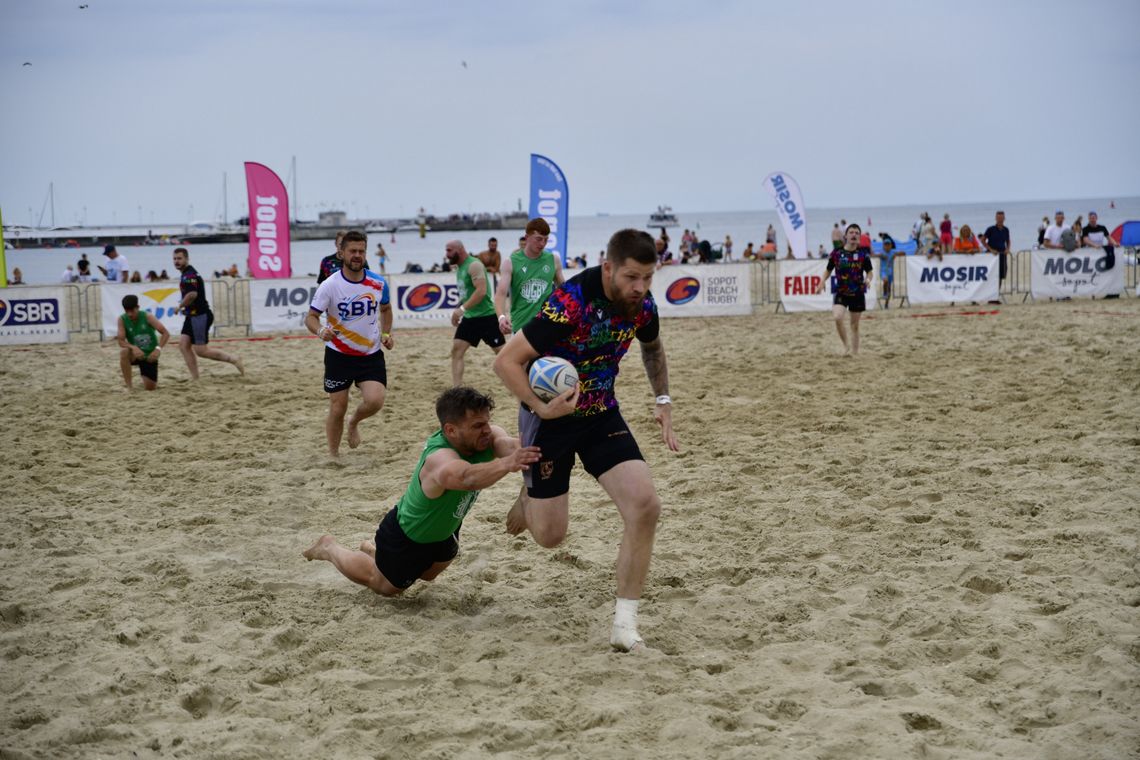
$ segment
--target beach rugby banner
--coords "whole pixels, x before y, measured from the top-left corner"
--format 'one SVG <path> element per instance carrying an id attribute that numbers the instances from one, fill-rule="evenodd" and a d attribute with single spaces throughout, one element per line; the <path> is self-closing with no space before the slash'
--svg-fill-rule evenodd
<path id="1" fill-rule="evenodd" d="M 266 166 L 253 162 L 245 162 L 249 213 L 249 239 L 248 268 L 253 278 L 291 278 L 289 211 L 286 189 L 278 176 Z"/>
<path id="2" fill-rule="evenodd" d="M 70 339 L 67 318 L 67 294 L 63 287 L 29 287 L 0 288 L 0 344 L 18 344 L 65 343 Z"/>
<path id="3" fill-rule="evenodd" d="M 531 154 L 530 191 L 529 218 L 543 217 L 547 222 L 551 230 L 546 246 L 565 266 L 567 262 L 568 204 L 568 186 L 564 173 L 550 158 L 536 154 Z"/>
<path id="4" fill-rule="evenodd" d="M 1115 265 L 1109 270 L 1104 250 L 1085 248 L 1070 253 L 1062 250 L 1035 250 L 1031 252 L 1031 273 L 1030 288 L 1033 298 L 1091 297 L 1122 293 L 1125 289 L 1124 276 L 1124 255 L 1115 255 Z"/>
<path id="5" fill-rule="evenodd" d="M 660 316 L 669 317 L 747 315 L 751 313 L 751 264 L 726 264 L 697 266 L 671 265 L 663 267 L 654 274 L 652 291 Z M 577 273 L 570 269 L 566 273 L 567 279 Z"/>
<path id="6" fill-rule="evenodd" d="M 999 275 L 998 256 L 993 254 L 951 254 L 944 256 L 942 261 L 921 256 L 907 256 L 905 260 L 906 266 L 906 296 L 911 303 L 985 302 L 999 299 Z"/>
<path id="7" fill-rule="evenodd" d="M 833 305 L 834 277 L 828 277 L 826 269 L 828 261 L 824 259 L 791 260 L 783 258 L 777 262 L 777 275 L 780 301 L 785 311 L 790 312 L 819 311 L 829 311 Z M 871 310 L 878 308 L 875 294 L 875 286 L 866 295 L 866 309 Z M 819 295 L 815 295 L 816 289 L 824 278 L 830 279 L 829 283 Z M 878 279 L 878 259 L 872 259 L 874 280 L 873 285 Z"/>
<path id="8" fill-rule="evenodd" d="M 123 313 L 122 298 L 131 293 L 138 297 L 140 309 L 153 314 L 171 333 L 172 337 L 176 342 L 184 322 L 184 316 L 178 313 L 177 309 L 181 299 L 180 289 L 177 282 L 145 283 L 99 284 L 101 311 L 101 326 L 104 339 L 114 339 L 117 334 L 119 318 Z"/>
<path id="9" fill-rule="evenodd" d="M 763 185 L 772 194 L 785 235 L 791 246 L 793 255 L 797 259 L 807 259 L 806 216 L 801 192 L 797 182 L 788 174 L 781 172 L 773 172 L 764 179 Z"/>

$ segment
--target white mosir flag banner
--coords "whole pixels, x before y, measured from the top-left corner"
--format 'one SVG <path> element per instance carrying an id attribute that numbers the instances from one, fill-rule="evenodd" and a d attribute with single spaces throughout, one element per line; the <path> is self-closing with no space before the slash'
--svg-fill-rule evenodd
<path id="1" fill-rule="evenodd" d="M 763 185 L 772 195 L 775 201 L 777 210 L 784 232 L 796 259 L 807 259 L 806 216 L 801 192 L 797 182 L 790 176 L 782 172 L 773 172 L 764 179 Z"/>
<path id="2" fill-rule="evenodd" d="M 1070 252 L 1058 250 L 1036 250 L 1031 252 L 1031 292 L 1034 298 L 1089 297 L 1123 293 L 1125 287 L 1123 256 L 1118 253 L 1113 267 L 1109 270 L 1103 250 L 1088 248 Z"/>
<path id="3" fill-rule="evenodd" d="M 999 279 L 998 256 L 991 254 L 953 254 L 944 256 L 943 260 L 928 259 L 924 256 L 907 256 L 905 260 L 907 297 L 911 303 L 942 303 L 997 300 L 999 295 Z"/>

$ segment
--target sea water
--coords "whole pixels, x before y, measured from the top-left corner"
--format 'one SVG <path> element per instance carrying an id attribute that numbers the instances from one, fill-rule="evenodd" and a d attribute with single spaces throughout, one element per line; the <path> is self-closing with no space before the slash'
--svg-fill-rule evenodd
<path id="1" fill-rule="evenodd" d="M 1126 220 L 1140 220 L 1140 197 L 1115 198 L 1115 208 L 1110 208 L 1110 199 L 1082 199 L 870 207 L 806 208 L 809 252 L 816 253 L 820 245 L 830 251 L 832 226 L 841 220 L 858 223 L 874 235 L 884 231 L 899 239 L 906 239 L 920 213 L 929 211 L 936 228 L 947 212 L 956 230 L 967 223 L 978 236 L 993 222 L 995 210 L 1004 209 L 1014 251 L 1033 248 L 1043 216 L 1052 221 L 1054 210 L 1063 209 L 1069 224 L 1092 210 L 1099 213 L 1099 222 L 1111 230 Z M 444 245 L 458 238 L 472 254 L 486 249 L 489 237 L 496 237 L 504 255 L 515 249 L 522 229 L 457 232 L 428 232 L 422 239 L 416 231 L 368 234 L 368 261 L 377 270 L 376 243 L 382 243 L 388 255 L 387 273 L 402 272 L 408 264 L 417 264 L 425 270 L 444 260 Z M 749 241 L 758 249 L 765 241 L 765 232 L 770 223 L 776 230 L 781 257 L 785 254 L 787 241 L 773 207 L 749 211 L 705 212 L 677 211 L 679 226 L 668 228 L 671 250 L 677 253 L 684 228 L 690 229 L 716 246 L 724 243 L 726 235 L 732 238 L 734 256 L 739 259 Z M 28 284 L 58 283 L 65 268 L 86 252 L 94 273 L 106 260 L 100 247 L 7 250 L 7 272 L 18 266 Z M 589 265 L 597 264 L 599 255 L 614 231 L 629 227 L 644 229 L 657 236 L 661 230 L 647 226 L 649 212 L 635 215 L 570 216 L 568 235 L 569 256 L 586 255 Z M 235 264 L 244 275 L 248 251 L 247 243 L 188 245 L 192 263 L 206 279 Z M 172 263 L 173 245 L 151 246 L 118 246 L 133 271 L 167 271 L 173 280 L 178 277 Z M 315 277 L 320 260 L 334 250 L 333 240 L 299 241 L 292 244 L 292 274 L 297 277 Z"/>

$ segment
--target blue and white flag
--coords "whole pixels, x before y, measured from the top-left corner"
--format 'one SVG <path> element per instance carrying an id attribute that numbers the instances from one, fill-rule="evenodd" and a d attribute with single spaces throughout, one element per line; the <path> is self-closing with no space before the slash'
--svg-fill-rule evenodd
<path id="1" fill-rule="evenodd" d="M 568 187 L 565 176 L 559 167 L 550 159 L 537 154 L 531 154 L 530 194 L 529 211 L 530 218 L 542 217 L 548 222 L 551 231 L 546 247 L 566 265 L 567 261 L 568 199 Z"/>
<path id="2" fill-rule="evenodd" d="M 782 226 L 795 258 L 800 259 L 807 258 L 806 215 L 800 189 L 797 182 L 788 174 L 781 172 L 773 172 L 764 179 L 763 184 L 773 196 Z"/>

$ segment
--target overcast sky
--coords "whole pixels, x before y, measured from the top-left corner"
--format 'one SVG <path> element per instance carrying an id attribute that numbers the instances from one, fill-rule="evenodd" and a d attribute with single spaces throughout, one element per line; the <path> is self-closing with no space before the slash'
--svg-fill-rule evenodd
<path id="1" fill-rule="evenodd" d="M 287 179 L 296 156 L 299 210 L 305 219 L 334 206 L 357 216 L 411 216 L 420 205 L 435 213 L 506 210 L 527 199 L 530 152 L 544 153 L 560 165 L 570 182 L 570 214 L 644 213 L 663 203 L 685 212 L 771 208 L 760 182 L 773 169 L 796 177 L 808 207 L 1123 196 L 1140 195 L 1140 1 L 1071 2 L 762 2 L 702 0 L 605 0 L 440 2 L 315 0 L 3 0 L 0 4 L 0 85 L 5 111 L 0 142 L 0 204 L 6 224 L 36 222 L 53 181 L 57 224 L 154 223 L 219 219 L 226 172 L 230 218 L 245 213 L 243 161 L 262 161 Z"/>

